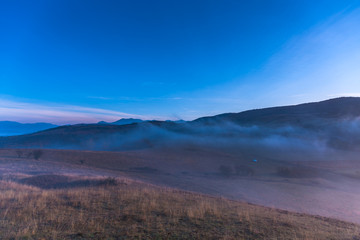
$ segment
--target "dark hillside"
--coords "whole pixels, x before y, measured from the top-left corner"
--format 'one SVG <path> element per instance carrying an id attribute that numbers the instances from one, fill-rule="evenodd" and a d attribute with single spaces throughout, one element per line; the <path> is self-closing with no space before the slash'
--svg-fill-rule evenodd
<path id="1" fill-rule="evenodd" d="M 360 115 L 360 98 L 354 97 L 343 97 L 319 102 L 302 104 L 298 105 L 268 108 L 251 110 L 238 113 L 227 113 L 209 117 L 205 117 L 197 119 L 192 122 L 199 123 L 213 124 L 224 121 L 227 121 L 242 125 L 288 125 L 305 125 L 318 120 L 327 121 L 359 117 Z"/>

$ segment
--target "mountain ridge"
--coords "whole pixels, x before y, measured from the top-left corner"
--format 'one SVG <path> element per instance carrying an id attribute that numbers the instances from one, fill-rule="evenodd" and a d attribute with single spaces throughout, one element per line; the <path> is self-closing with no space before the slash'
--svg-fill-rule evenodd
<path id="1" fill-rule="evenodd" d="M 121 119 L 120 119 L 116 121 L 112 122 L 109 122 L 101 121 L 96 124 L 107 125 L 124 125 L 128 124 L 144 122 L 145 121 L 141 119 L 127 118 L 123 118 Z"/>
<path id="2" fill-rule="evenodd" d="M 204 139 L 212 137 L 228 139 L 233 138 L 263 138 L 267 135 L 285 137 L 289 135 L 298 138 L 301 134 L 294 131 L 289 132 L 285 128 L 290 126 L 294 129 L 299 128 L 311 132 L 310 136 L 317 137 L 321 133 L 328 145 L 338 148 L 349 149 L 359 140 L 355 131 L 345 139 L 340 136 L 345 136 L 348 122 L 344 126 L 343 121 L 349 119 L 357 119 L 360 115 L 360 98 L 337 98 L 319 102 L 251 110 L 235 113 L 227 113 L 209 117 L 200 118 L 187 122 L 163 121 L 147 121 L 122 125 L 106 124 L 82 124 L 61 126 L 25 135 L 5 137 L 0 137 L 0 148 L 15 147 L 50 148 L 96 150 L 124 150 L 139 149 L 164 145 L 181 138 L 185 143 L 195 137 Z M 240 129 L 258 126 L 258 130 L 242 130 Z"/>
<path id="3" fill-rule="evenodd" d="M 280 124 L 289 123 L 296 124 L 297 121 L 301 120 L 307 122 L 305 118 L 310 117 L 321 119 L 351 118 L 360 116 L 360 97 L 340 97 L 317 102 L 304 103 L 300 104 L 284 106 L 280 106 L 248 110 L 236 113 L 225 113 L 213 116 L 203 117 L 194 120 L 193 122 L 210 124 L 219 121 L 227 121 L 247 125 L 251 124 L 255 125 L 260 124 Z"/>

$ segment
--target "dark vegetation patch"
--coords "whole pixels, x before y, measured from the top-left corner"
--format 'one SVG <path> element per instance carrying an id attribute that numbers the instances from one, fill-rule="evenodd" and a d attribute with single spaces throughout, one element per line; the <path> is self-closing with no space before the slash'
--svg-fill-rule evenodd
<path id="1" fill-rule="evenodd" d="M 39 160 L 42 156 L 43 155 L 43 151 L 41 150 L 34 150 L 33 153 L 33 157 L 35 160 Z"/>
<path id="2" fill-rule="evenodd" d="M 316 177 L 319 175 L 318 170 L 312 168 L 300 166 L 295 166 L 293 167 L 278 167 L 277 170 L 277 175 L 288 178 L 307 178 Z"/>
<path id="3" fill-rule="evenodd" d="M 19 149 L 15 151 L 17 157 L 20 158 L 32 158 L 36 160 L 38 160 L 42 157 L 44 153 L 43 150 L 39 149 L 37 149 L 30 151 L 24 151 Z"/>
<path id="4" fill-rule="evenodd" d="M 70 177 L 62 175 L 37 175 L 39 176 L 34 176 L 26 178 L 19 180 L 20 183 L 37 187 L 44 189 L 63 189 L 70 188 L 85 187 L 108 186 L 113 186 L 117 185 L 116 179 L 111 177 L 103 179 L 73 179 Z"/>

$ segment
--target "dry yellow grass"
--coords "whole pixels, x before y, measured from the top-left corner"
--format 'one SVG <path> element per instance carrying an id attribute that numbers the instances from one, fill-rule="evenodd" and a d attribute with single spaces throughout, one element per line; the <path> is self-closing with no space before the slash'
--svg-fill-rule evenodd
<path id="1" fill-rule="evenodd" d="M 358 225 L 321 217 L 299 214 L 237 202 L 215 197 L 152 186 L 126 180 L 119 180 L 119 184 L 114 186 L 45 190 L 8 181 L 0 181 L 0 239 L 353 239 L 360 239 L 360 229 Z"/>

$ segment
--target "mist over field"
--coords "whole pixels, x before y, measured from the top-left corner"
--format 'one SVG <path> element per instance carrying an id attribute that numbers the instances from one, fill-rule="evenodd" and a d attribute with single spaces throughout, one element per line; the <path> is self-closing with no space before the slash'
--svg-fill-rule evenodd
<path id="1" fill-rule="evenodd" d="M 113 175 L 124 174 L 149 183 L 221 196 L 277 208 L 337 218 L 359 223 L 360 206 L 356 203 L 360 200 L 360 192 L 357 187 L 360 182 L 360 164 L 358 160 L 360 141 L 360 121 L 357 112 L 350 111 L 351 114 L 338 113 L 347 108 L 352 108 L 359 103 L 359 98 L 340 98 L 318 103 L 286 107 L 279 109 L 263 109 L 240 113 L 236 116 L 230 115 L 201 118 L 194 121 L 178 123 L 174 122 L 151 121 L 118 126 L 112 125 L 85 124 L 59 127 L 27 135 L 0 138 L 0 146 L 5 149 L 12 148 L 31 153 L 32 149 L 44 149 L 44 154 L 40 157 L 48 164 L 55 162 L 59 164 L 64 163 L 90 167 L 94 171 L 112 171 Z M 330 113 L 326 110 L 316 111 L 317 117 L 311 110 L 325 105 L 339 110 Z M 24 153 L 20 160 L 32 159 Z M 293 116 L 298 111 L 302 112 L 294 121 Z M 255 124 L 251 118 L 252 114 L 257 115 Z M 258 113 L 267 121 L 260 120 Z"/>
<path id="2" fill-rule="evenodd" d="M 316 105 L 333 105 L 339 109 L 346 104 L 358 104 L 358 98 L 341 98 L 313 104 L 301 115 L 294 121 L 291 110 L 304 108 L 303 104 L 283 110 L 285 113 L 278 114 L 268 113 L 264 115 L 264 121 L 258 118 L 247 120 L 247 116 L 240 115 L 248 112 L 239 113 L 239 117 L 232 119 L 226 116 L 222 117 L 221 115 L 210 118 L 201 118 L 193 121 L 177 123 L 171 122 L 153 121 L 121 125 L 109 124 L 105 125 L 93 124 L 83 124 L 68 126 L 64 126 L 23 136 L 5 137 L 0 138 L 0 146 L 7 147 L 53 148 L 61 149 L 96 150 L 137 150 L 151 148 L 174 147 L 185 145 L 199 145 L 239 149 L 256 148 L 260 151 L 275 150 L 273 154 L 277 151 L 299 151 L 305 153 L 323 154 L 337 152 L 342 155 L 341 151 L 350 152 L 359 152 L 360 115 L 355 112 L 350 115 L 341 113 L 341 110 L 324 116 L 315 116 L 310 110 Z M 272 109 L 258 110 L 258 112 L 267 111 Z M 279 116 L 283 119 L 278 120 Z"/>

